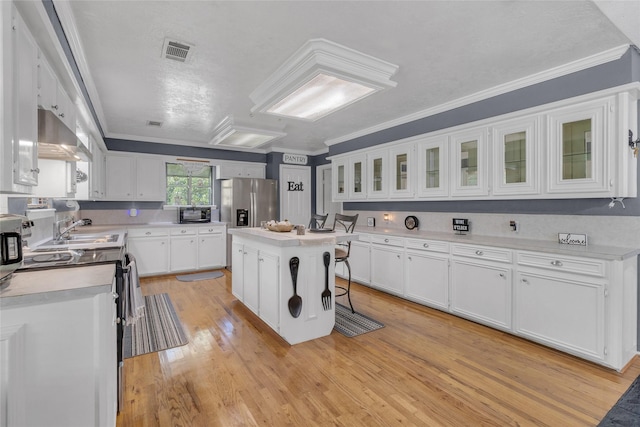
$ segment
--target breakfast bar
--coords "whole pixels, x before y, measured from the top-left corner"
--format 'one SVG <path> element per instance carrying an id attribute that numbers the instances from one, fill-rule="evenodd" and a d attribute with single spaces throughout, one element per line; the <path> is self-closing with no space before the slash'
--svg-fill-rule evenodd
<path id="1" fill-rule="evenodd" d="M 228 230 L 233 235 L 232 244 L 232 261 L 233 269 L 232 294 L 290 344 L 295 344 L 329 335 L 335 323 L 335 299 L 334 246 L 339 242 L 357 239 L 357 235 L 337 231 L 311 232 L 307 231 L 304 235 L 297 235 L 296 231 L 279 232 L 258 228 L 237 228 Z M 330 303 L 323 307 L 322 294 L 328 288 L 330 292 Z"/>

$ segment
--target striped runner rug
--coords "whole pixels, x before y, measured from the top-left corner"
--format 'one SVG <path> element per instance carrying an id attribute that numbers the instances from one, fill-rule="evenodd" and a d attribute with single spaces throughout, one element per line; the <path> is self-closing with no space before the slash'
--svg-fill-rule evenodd
<path id="1" fill-rule="evenodd" d="M 335 322 L 334 329 L 340 333 L 348 337 L 353 337 L 382 328 L 385 325 L 369 317 L 359 313 L 352 313 L 350 308 L 337 303 L 336 302 L 335 317 Z"/>
<path id="2" fill-rule="evenodd" d="M 144 296 L 145 304 L 145 315 L 135 323 L 125 327 L 123 342 L 123 351 L 124 359 L 147 353 L 161 351 L 170 348 L 184 345 L 189 342 L 167 293 Z"/>

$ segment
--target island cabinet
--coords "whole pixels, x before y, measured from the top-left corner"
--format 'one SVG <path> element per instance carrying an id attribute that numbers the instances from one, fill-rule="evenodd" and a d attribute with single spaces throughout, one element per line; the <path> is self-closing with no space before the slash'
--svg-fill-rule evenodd
<path id="1" fill-rule="evenodd" d="M 247 229 L 230 229 L 233 239 L 232 248 L 233 264 L 232 292 L 234 296 L 261 319 L 266 324 L 290 344 L 295 344 L 331 334 L 335 321 L 335 289 L 334 250 L 336 242 L 357 239 L 357 235 L 340 232 L 328 233 L 308 233 L 300 236 L 293 232 L 282 233 L 256 228 Z M 302 300 L 301 310 L 297 318 L 290 310 L 289 301 L 294 295 L 294 274 L 291 267 L 292 259 L 297 259 L 298 269 L 295 277 L 296 293 Z M 325 309 L 322 303 L 322 294 L 326 285 L 331 293 L 331 305 Z M 324 253 L 328 254 L 328 264 L 325 268 Z"/>

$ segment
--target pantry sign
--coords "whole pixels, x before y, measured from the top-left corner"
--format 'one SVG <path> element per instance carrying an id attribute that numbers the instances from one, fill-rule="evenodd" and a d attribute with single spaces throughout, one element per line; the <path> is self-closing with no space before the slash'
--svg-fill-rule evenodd
<path id="1" fill-rule="evenodd" d="M 292 154 L 284 153 L 283 156 L 283 163 L 289 164 L 302 165 L 306 165 L 308 161 L 308 159 L 307 155 L 296 154 Z"/>

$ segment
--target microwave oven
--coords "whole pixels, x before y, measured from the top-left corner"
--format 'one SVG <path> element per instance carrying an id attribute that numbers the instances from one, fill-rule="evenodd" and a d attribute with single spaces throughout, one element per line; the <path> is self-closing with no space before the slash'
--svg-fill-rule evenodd
<path id="1" fill-rule="evenodd" d="M 192 207 L 178 207 L 178 222 L 182 224 L 183 223 L 198 223 L 211 222 L 211 207 Z"/>

